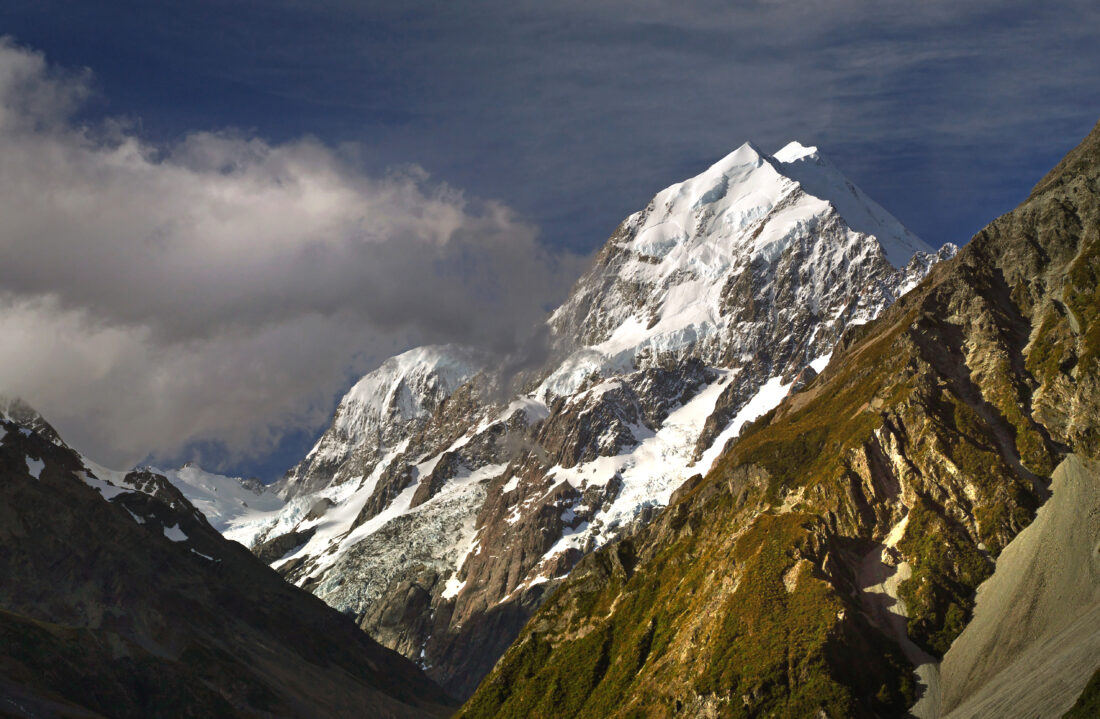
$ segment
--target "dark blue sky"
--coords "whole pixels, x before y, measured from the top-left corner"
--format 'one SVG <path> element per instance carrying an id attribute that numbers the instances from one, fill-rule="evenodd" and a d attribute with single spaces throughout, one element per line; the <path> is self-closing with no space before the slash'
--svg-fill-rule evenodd
<path id="1" fill-rule="evenodd" d="M 663 187 L 694 174 L 747 139 L 770 151 L 793 139 L 817 145 L 861 187 L 932 245 L 964 241 L 995 216 L 1012 208 L 1100 116 L 1100 3 L 1094 2 L 790 2 L 302 2 L 68 2 L 8 0 L 0 7 L 0 31 L 62 66 L 91 68 L 98 97 L 84 110 L 88 117 L 125 116 L 136 122 L 140 136 L 154 143 L 171 143 L 191 131 L 236 128 L 277 143 L 310 134 L 331 147 L 352 142 L 367 173 L 412 163 L 473 196 L 501 201 L 537 227 L 544 245 L 586 253 L 597 250 L 617 223 Z M 300 455 L 314 430 L 294 432 L 269 456 L 235 467 L 271 478 Z"/>
<path id="2" fill-rule="evenodd" d="M 546 242 L 588 252 L 598 247 L 621 218 L 639 207 L 658 189 L 693 173 L 748 139 L 773 150 L 791 138 L 821 146 L 854 180 L 930 243 L 965 240 L 998 213 L 1014 207 L 1040 175 L 1090 129 L 1100 113 L 1100 6 L 1096 3 L 933 3 L 918 12 L 911 3 L 744 3 L 689 4 L 595 3 L 456 2 L 65 2 L 8 0 L 0 11 L 0 29 L 62 65 L 91 68 L 103 97 L 93 110 L 138 118 L 149 139 L 170 139 L 191 130 L 240 127 L 276 141 L 310 133 L 329 143 L 361 142 L 371 167 L 411 162 L 478 196 L 501 199 L 540 225 Z M 896 14 L 869 6 L 898 6 Z"/>

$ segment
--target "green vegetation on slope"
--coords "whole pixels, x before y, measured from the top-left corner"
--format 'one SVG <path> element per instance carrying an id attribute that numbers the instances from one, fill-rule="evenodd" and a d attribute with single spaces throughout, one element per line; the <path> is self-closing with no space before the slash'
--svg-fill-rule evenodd
<path id="1" fill-rule="evenodd" d="M 1100 715 L 1100 668 L 1093 675 L 1074 705 L 1067 713 L 1063 715 L 1063 719 L 1094 719 Z"/>

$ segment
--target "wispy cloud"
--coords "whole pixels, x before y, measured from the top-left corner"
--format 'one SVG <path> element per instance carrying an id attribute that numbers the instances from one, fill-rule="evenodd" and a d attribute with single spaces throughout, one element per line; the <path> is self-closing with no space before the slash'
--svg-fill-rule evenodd
<path id="1" fill-rule="evenodd" d="M 402 58 L 399 68 L 415 90 L 384 95 L 412 118 L 380 133 L 404 150 L 428 137 L 428 147 L 417 150 L 435 167 L 501 195 L 543 224 L 547 237 L 588 249 L 661 187 L 697 171 L 749 138 L 767 150 L 795 138 L 822 146 L 852 177 L 929 241 L 964 241 L 986 221 L 1026 196 L 1028 184 L 1087 132 L 1100 113 L 1100 48 L 1094 40 L 1100 5 L 1082 0 L 1040 3 L 1009 1 L 904 3 L 840 0 L 833 2 L 662 2 L 536 3 L 486 0 L 441 14 L 419 13 L 410 56 L 386 45 L 348 42 L 339 63 L 374 67 L 383 52 Z M 404 27 L 373 7 L 359 11 L 377 27 Z"/>

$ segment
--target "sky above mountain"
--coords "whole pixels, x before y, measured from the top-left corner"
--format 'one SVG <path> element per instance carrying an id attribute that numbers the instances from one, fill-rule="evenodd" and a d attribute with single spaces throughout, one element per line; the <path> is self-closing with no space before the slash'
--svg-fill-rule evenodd
<path id="1" fill-rule="evenodd" d="M 270 480 L 301 456 L 355 376 L 413 342 L 470 341 L 511 350 L 623 217 L 643 206 L 658 189 L 699 172 L 747 139 L 772 152 L 793 139 L 819 146 L 857 184 L 929 244 L 962 243 L 989 220 L 1019 203 L 1037 179 L 1088 131 L 1100 112 L 1100 7 L 1094 2 L 687 2 L 113 2 L 91 3 L 9 0 L 0 11 L 0 208 L 7 226 L 0 231 L 0 384 L 29 396 L 83 450 L 115 463 L 192 458 Z"/>

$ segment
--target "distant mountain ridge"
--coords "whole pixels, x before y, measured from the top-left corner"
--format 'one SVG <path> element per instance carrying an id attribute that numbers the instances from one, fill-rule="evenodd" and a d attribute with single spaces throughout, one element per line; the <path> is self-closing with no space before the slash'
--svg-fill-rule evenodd
<path id="1" fill-rule="evenodd" d="M 265 513 L 281 509 L 285 502 L 256 479 L 235 478 L 208 472 L 193 463 L 188 463 L 179 468 L 171 470 L 151 469 L 155 473 L 161 474 L 178 489 L 191 504 L 201 511 L 216 530 L 224 534 L 229 533 L 235 526 L 248 521 L 248 517 L 256 513 Z"/>

